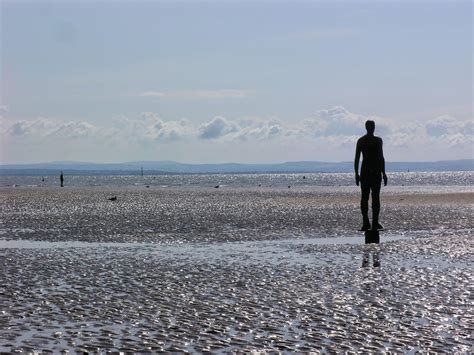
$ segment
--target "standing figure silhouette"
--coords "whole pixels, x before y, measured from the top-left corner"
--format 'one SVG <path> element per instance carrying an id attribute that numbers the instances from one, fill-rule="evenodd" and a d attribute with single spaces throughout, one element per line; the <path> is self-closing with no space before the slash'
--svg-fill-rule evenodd
<path id="1" fill-rule="evenodd" d="M 60 186 L 63 187 L 64 187 L 64 178 L 63 171 L 61 171 L 60 178 Z"/>
<path id="2" fill-rule="evenodd" d="M 374 136 L 375 126 L 375 121 L 368 120 L 365 124 L 367 134 L 359 138 L 357 142 L 354 165 L 356 185 L 361 187 L 361 199 L 360 206 L 363 218 L 363 224 L 360 231 L 375 230 L 380 230 L 384 227 L 379 223 L 380 201 L 380 193 L 382 178 L 386 187 L 387 183 L 387 177 L 385 171 L 385 162 L 383 154 L 383 142 L 381 138 Z M 372 196 L 372 226 L 368 217 L 368 202 L 370 193 Z M 363 157 L 360 173 L 359 176 L 359 163 L 361 152 Z"/>

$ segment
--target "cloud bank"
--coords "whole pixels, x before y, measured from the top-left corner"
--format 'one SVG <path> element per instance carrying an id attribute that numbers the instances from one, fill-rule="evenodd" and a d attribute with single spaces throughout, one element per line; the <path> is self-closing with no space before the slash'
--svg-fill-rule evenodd
<path id="1" fill-rule="evenodd" d="M 178 147 L 186 144 L 191 153 L 203 144 L 207 147 L 226 147 L 234 150 L 237 145 L 252 152 L 256 148 L 284 152 L 294 150 L 294 160 L 307 158 L 297 155 L 300 146 L 302 155 L 314 151 L 315 159 L 333 160 L 343 156 L 346 161 L 352 158 L 354 146 L 358 138 L 365 133 L 364 124 L 367 119 L 376 121 L 376 135 L 383 137 L 385 150 L 389 150 L 391 155 L 403 160 L 424 159 L 422 160 L 451 159 L 472 157 L 474 142 L 474 126 L 472 120 L 464 121 L 451 116 L 440 116 L 424 122 L 402 123 L 390 118 L 352 113 L 343 107 L 339 106 L 317 111 L 311 117 L 295 122 L 284 122 L 280 120 L 254 117 L 250 118 L 232 119 L 220 116 L 214 117 L 205 122 L 197 124 L 185 119 L 167 120 L 152 112 L 146 112 L 135 118 L 121 117 L 114 120 L 108 125 L 100 125 L 86 120 L 72 121 L 39 117 L 31 120 L 5 121 L 0 125 L 1 140 L 13 146 L 41 142 L 45 145 L 53 145 L 57 142 L 66 142 L 72 147 L 76 144 L 94 144 L 98 146 L 111 145 L 120 150 L 130 146 L 143 147 Z M 243 156 L 241 161 L 247 160 Z"/>

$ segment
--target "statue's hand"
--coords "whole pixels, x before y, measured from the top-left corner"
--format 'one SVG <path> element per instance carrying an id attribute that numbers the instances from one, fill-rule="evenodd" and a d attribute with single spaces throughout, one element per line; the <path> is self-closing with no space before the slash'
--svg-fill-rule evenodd
<path id="1" fill-rule="evenodd" d="M 388 180 L 387 176 L 384 172 L 383 175 L 384 186 L 387 186 L 387 182 Z"/>
<path id="2" fill-rule="evenodd" d="M 360 181 L 360 177 L 359 174 L 356 173 L 355 176 L 356 185 L 359 186 Z"/>

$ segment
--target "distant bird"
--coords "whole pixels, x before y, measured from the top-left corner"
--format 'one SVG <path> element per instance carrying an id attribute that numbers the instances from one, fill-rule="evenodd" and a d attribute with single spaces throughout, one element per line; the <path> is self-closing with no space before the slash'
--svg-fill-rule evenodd
<path id="1" fill-rule="evenodd" d="M 107 199 L 111 201 L 116 201 L 117 199 L 117 197 L 115 196 Z"/>
<path id="2" fill-rule="evenodd" d="M 215 185 L 217 186 L 214 186 L 214 188 L 219 188 L 219 185 Z"/>
<path id="3" fill-rule="evenodd" d="M 146 188 L 150 188 L 150 186 L 148 185 L 146 185 Z"/>

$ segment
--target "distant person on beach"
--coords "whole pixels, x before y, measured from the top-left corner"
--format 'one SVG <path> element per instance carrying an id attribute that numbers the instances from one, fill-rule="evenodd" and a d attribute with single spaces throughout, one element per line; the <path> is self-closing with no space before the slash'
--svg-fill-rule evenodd
<path id="1" fill-rule="evenodd" d="M 63 187 L 64 187 L 64 180 L 63 171 L 61 171 L 60 178 L 60 186 Z"/>
<path id="2" fill-rule="evenodd" d="M 379 223 L 380 201 L 380 193 L 382 177 L 386 187 L 387 183 L 387 177 L 385 171 L 385 162 L 383 154 L 383 142 L 381 138 L 374 136 L 375 126 L 375 121 L 368 120 L 365 124 L 367 134 L 359 138 L 357 142 L 354 165 L 356 185 L 361 187 L 361 200 L 360 205 L 363 218 L 363 225 L 360 231 L 375 230 L 380 230 L 384 227 Z M 372 226 L 368 217 L 368 202 L 370 193 L 372 196 Z M 361 152 L 363 157 L 361 169 L 359 174 L 359 163 Z"/>

